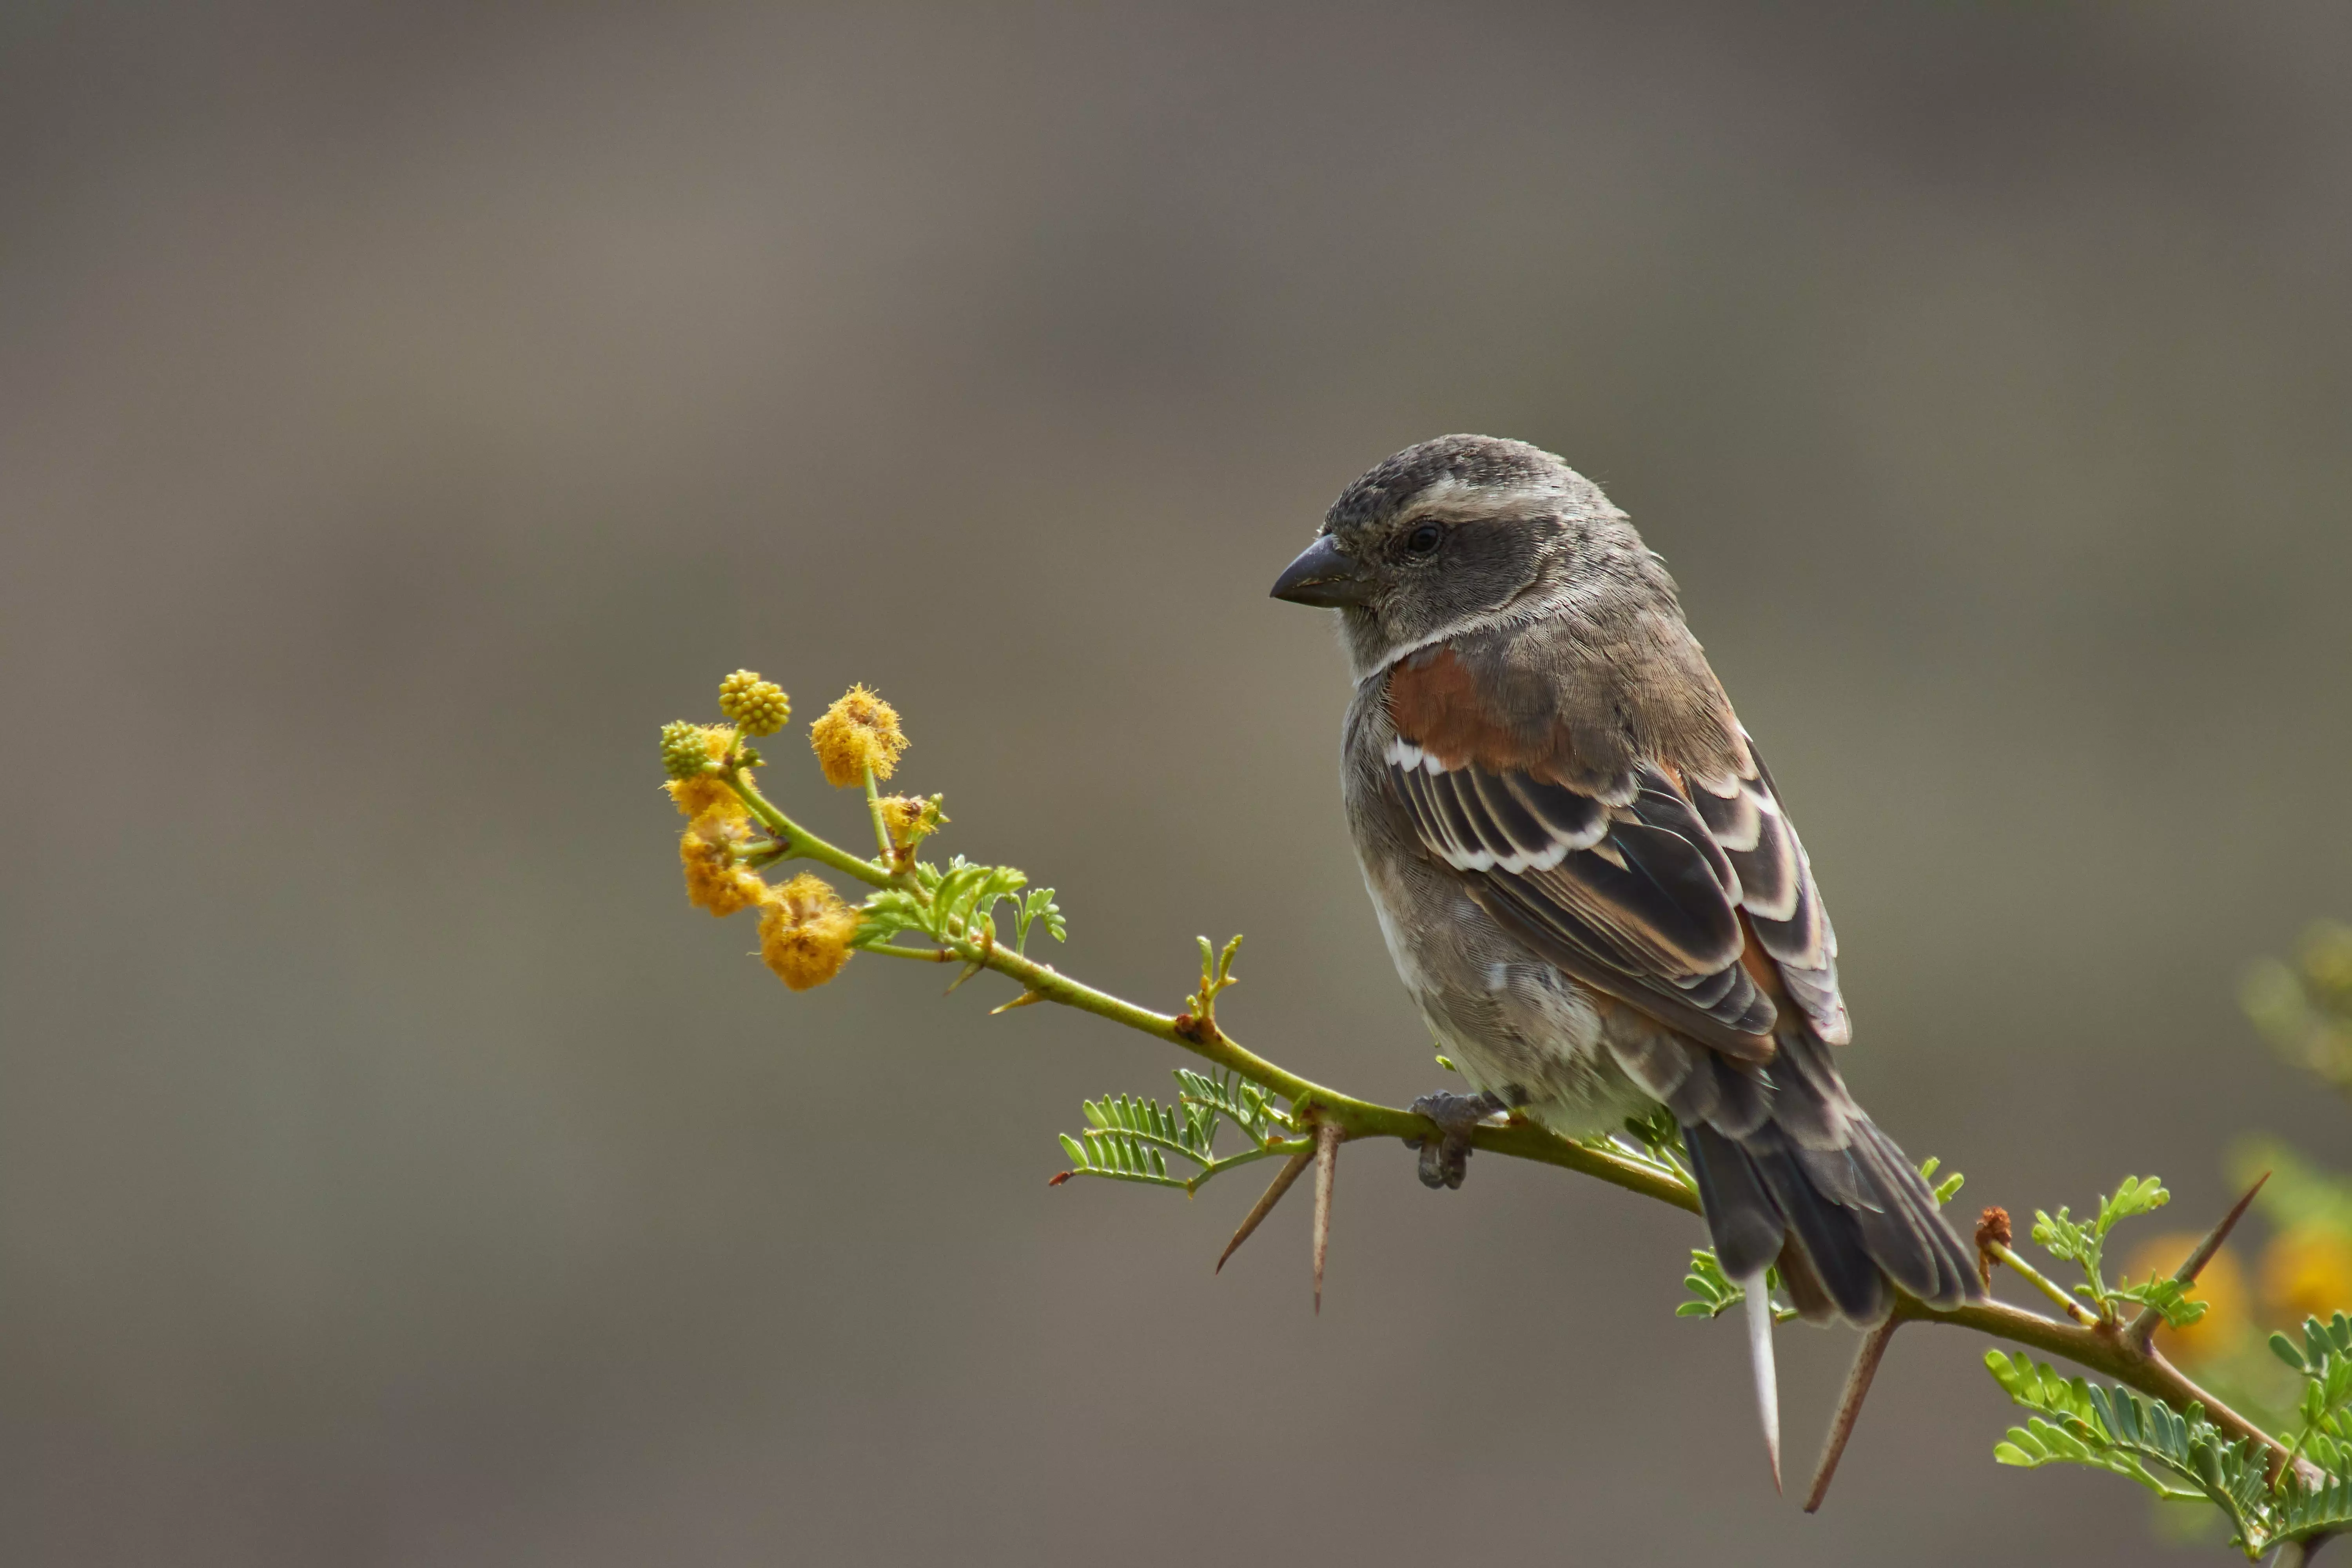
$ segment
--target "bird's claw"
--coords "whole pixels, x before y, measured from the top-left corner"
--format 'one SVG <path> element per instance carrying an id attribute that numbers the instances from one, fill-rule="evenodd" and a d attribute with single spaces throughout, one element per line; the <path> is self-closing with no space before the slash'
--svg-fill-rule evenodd
<path id="1" fill-rule="evenodd" d="M 1483 1121 L 1507 1109 L 1503 1101 L 1488 1092 L 1472 1096 L 1439 1092 L 1420 1097 L 1412 1102 L 1409 1110 L 1438 1124 L 1439 1137 L 1406 1140 L 1408 1146 L 1420 1149 L 1419 1177 L 1423 1184 L 1433 1189 L 1457 1189 L 1463 1184 L 1471 1151 L 1471 1133 Z"/>

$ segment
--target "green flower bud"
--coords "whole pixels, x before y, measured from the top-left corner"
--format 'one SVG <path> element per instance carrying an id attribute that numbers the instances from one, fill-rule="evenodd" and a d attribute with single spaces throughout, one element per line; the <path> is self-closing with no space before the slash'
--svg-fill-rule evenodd
<path id="1" fill-rule="evenodd" d="M 779 684 L 761 679 L 755 671 L 740 668 L 721 681 L 719 691 L 719 710 L 747 735 L 761 736 L 778 732 L 789 721 L 791 710 L 788 698 Z"/>
<path id="2" fill-rule="evenodd" d="M 715 762 L 711 745 L 711 732 L 704 727 L 682 720 L 665 724 L 661 731 L 661 755 L 666 773 L 673 780 L 685 780 L 708 773 Z"/>

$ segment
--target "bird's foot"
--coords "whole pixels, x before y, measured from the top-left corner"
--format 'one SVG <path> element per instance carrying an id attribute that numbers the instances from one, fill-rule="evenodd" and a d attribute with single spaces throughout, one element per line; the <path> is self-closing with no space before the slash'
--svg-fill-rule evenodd
<path id="1" fill-rule="evenodd" d="M 1473 1130 L 1487 1119 L 1507 1110 L 1506 1101 L 1488 1092 L 1467 1097 L 1444 1091 L 1419 1097 L 1409 1109 L 1438 1124 L 1439 1137 L 1408 1140 L 1408 1146 L 1420 1149 L 1419 1179 L 1431 1189 L 1458 1189 L 1465 1178 Z"/>

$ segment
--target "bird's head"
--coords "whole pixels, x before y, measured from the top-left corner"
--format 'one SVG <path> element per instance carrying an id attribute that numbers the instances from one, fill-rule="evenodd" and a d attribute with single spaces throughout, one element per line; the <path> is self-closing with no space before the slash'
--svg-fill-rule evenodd
<path id="1" fill-rule="evenodd" d="M 1625 519 L 1596 487 L 1555 456 L 1526 443 L 1475 435 L 1450 435 L 1422 443 L 1388 458 L 1349 486 L 1330 508 L 1316 542 L 1286 569 L 1271 590 L 1276 599 L 1339 610 L 1352 663 L 1360 679 L 1412 650 L 1469 630 L 1546 614 L 1574 599 L 1581 589 L 1616 581 L 1672 595 L 1671 584 Z"/>

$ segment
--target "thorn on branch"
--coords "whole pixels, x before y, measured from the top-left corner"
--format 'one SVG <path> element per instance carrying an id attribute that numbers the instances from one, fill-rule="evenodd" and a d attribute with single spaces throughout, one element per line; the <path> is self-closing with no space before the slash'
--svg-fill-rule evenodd
<path id="1" fill-rule="evenodd" d="M 983 928 L 977 941 L 980 954 L 969 961 L 966 967 L 950 984 L 943 994 L 950 994 L 963 984 L 986 967 L 993 951 L 994 944 L 992 925 Z"/>
<path id="2" fill-rule="evenodd" d="M 2211 1261 L 2272 1174 L 2265 1171 L 2189 1256 L 2173 1277 L 2183 1287 L 2193 1284 L 2207 1265 Z M 2155 1329 L 2164 1321 L 2163 1312 L 2151 1304 L 2140 1312 L 2127 1329 L 2128 1342 L 2144 1353 L 2150 1345 Z"/>
<path id="3" fill-rule="evenodd" d="M 1776 1495 L 1783 1491 L 1780 1453 L 1780 1414 L 1776 1367 L 1772 1337 L 1775 1318 L 1769 1292 L 1769 1273 L 1761 1266 L 1736 1281 L 1741 1287 L 1759 1422 Z"/>
<path id="4" fill-rule="evenodd" d="M 1318 1315 L 1328 1247 L 1331 1201 L 1336 1173 L 1337 1154 L 1344 1135 L 1339 1124 L 1322 1121 L 1317 1125 L 1315 1158 L 1317 1165 L 1312 1248 L 1315 1310 Z"/>
<path id="5" fill-rule="evenodd" d="M 1315 1157 L 1315 1150 L 1304 1150 L 1288 1159 L 1260 1198 L 1241 1223 L 1216 1262 L 1212 1273 L 1220 1273 L 1224 1264 L 1271 1213 Z"/>
<path id="6" fill-rule="evenodd" d="M 1892 1315 L 1867 1333 L 1858 1348 L 1829 1432 L 1804 1508 L 1807 1514 L 1817 1511 L 1824 1500 L 1875 1374 L 1901 1319 Z M 2008 1216 L 1996 1207 L 1986 1211 L 1987 1216 L 2000 1215 L 2004 1231 Z"/>
<path id="7" fill-rule="evenodd" d="M 991 1010 L 990 1016 L 998 1016 L 1014 1009 L 1034 1005 L 1049 999 L 1042 990 L 1025 990 L 1016 997 Z"/>

